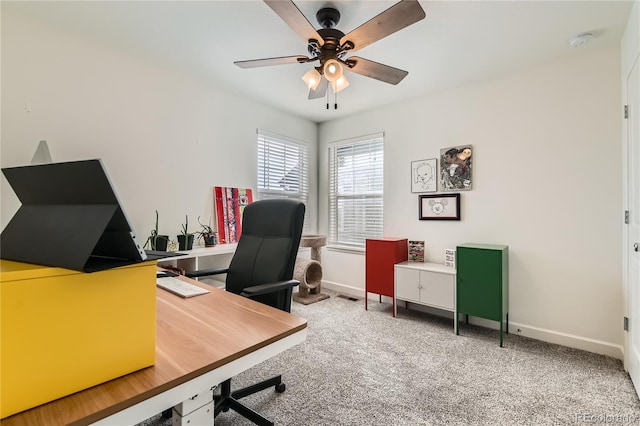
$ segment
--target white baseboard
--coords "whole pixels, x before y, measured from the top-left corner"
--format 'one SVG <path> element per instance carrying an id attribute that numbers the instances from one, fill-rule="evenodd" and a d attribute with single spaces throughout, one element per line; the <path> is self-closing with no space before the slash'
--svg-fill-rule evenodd
<path id="1" fill-rule="evenodd" d="M 529 338 L 568 347 L 608 356 L 623 360 L 624 358 L 624 351 L 622 346 L 607 342 L 561 332 L 509 321 L 509 333 L 523 336 Z M 499 322 L 488 320 L 480 318 L 470 317 L 468 321 L 472 324 L 497 330 L 499 329 Z"/>
<path id="2" fill-rule="evenodd" d="M 322 280 L 322 287 L 347 295 L 360 298 L 364 298 L 364 290 L 360 288 L 349 286 L 342 284 L 329 281 Z"/>
<path id="3" fill-rule="evenodd" d="M 514 322 L 509 322 L 509 332 L 515 334 L 524 336 L 530 338 L 560 345 L 583 350 L 594 353 L 610 356 L 622 360 L 624 359 L 624 350 L 622 346 L 607 342 L 560 332 L 536 327 Z"/>
<path id="4" fill-rule="evenodd" d="M 624 350 L 622 346 L 607 342 L 584 337 L 541 328 L 519 323 L 509 322 L 509 332 L 529 338 L 595 353 L 613 357 L 622 360 L 624 359 Z M 322 285 L 326 288 L 348 295 L 361 298 L 365 297 L 363 288 L 353 287 L 338 283 L 323 280 Z M 499 324 L 494 321 L 471 317 L 468 321 L 472 324 L 494 329 L 499 329 Z M 414 304 L 409 304 L 410 308 L 444 316 L 448 316 L 449 312 L 429 309 L 429 308 Z M 379 296 L 369 293 L 369 299 L 374 300 L 379 300 Z M 391 299 L 383 296 L 382 300 L 391 303 Z"/>

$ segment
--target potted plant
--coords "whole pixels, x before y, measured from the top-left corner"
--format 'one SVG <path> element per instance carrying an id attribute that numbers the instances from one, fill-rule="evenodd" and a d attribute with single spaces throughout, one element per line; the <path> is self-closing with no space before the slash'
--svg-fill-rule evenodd
<path id="1" fill-rule="evenodd" d="M 202 239 L 204 241 L 205 247 L 214 247 L 217 242 L 216 234 L 212 229 L 210 225 L 205 225 L 200 222 L 200 218 L 198 216 L 198 222 L 201 226 L 201 230 L 197 232 L 198 235 L 198 239 Z"/>
<path id="2" fill-rule="evenodd" d="M 163 251 L 167 251 L 167 244 L 169 240 L 168 235 L 158 235 L 158 227 L 159 215 L 157 209 L 155 212 L 156 214 L 155 229 L 152 230 L 150 235 L 144 245 L 145 250 L 149 245 L 151 250 Z"/>
<path id="3" fill-rule="evenodd" d="M 191 250 L 193 247 L 194 238 L 194 234 L 188 232 L 188 217 L 186 214 L 185 218 L 185 222 L 182 226 L 182 233 L 179 235 L 177 237 L 179 245 L 179 250 Z"/>

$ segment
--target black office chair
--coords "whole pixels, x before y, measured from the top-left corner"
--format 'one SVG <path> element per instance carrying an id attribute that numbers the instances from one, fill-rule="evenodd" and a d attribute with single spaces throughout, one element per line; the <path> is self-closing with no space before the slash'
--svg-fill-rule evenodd
<path id="1" fill-rule="evenodd" d="M 285 311 L 290 312 L 293 287 L 300 283 L 292 278 L 297 254 L 301 237 L 305 210 L 305 205 L 296 201 L 283 199 L 256 201 L 244 208 L 242 223 L 242 233 L 229 267 L 204 270 L 185 273 L 189 277 L 194 278 L 226 273 L 226 290 L 252 299 Z M 285 386 L 280 375 L 251 386 L 231 392 L 231 379 L 227 380 L 221 384 L 221 395 L 216 396 L 214 418 L 222 411 L 233 410 L 258 425 L 271 425 L 275 424 L 237 400 L 273 386 L 278 393 L 284 392 Z"/>

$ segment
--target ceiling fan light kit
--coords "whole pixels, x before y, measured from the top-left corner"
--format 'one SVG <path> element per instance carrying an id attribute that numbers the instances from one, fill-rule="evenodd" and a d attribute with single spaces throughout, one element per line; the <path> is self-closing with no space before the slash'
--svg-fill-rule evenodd
<path id="1" fill-rule="evenodd" d="M 331 86 L 334 93 L 337 93 L 348 87 L 350 83 L 348 81 L 345 75 L 342 76 L 336 80 L 331 82 Z"/>
<path id="2" fill-rule="evenodd" d="M 316 18 L 321 28 L 316 30 L 291 0 L 263 0 L 294 32 L 306 42 L 309 57 L 300 55 L 233 62 L 240 68 L 249 68 L 297 63 L 302 64 L 319 60 L 319 66 L 307 71 L 302 78 L 309 89 L 309 99 L 315 99 L 324 97 L 330 85 L 335 94 L 350 85 L 344 74 L 345 70 L 391 84 L 398 84 L 409 72 L 362 58 L 348 55 L 425 18 L 426 14 L 417 0 L 402 0 L 358 27 L 346 35 L 335 27 L 341 18 L 338 9 L 328 7 L 322 8 L 316 14 Z"/>
<path id="3" fill-rule="evenodd" d="M 330 59 L 325 62 L 323 69 L 325 78 L 331 82 L 335 82 L 336 81 L 343 76 L 343 68 L 341 64 L 335 59 Z"/>
<path id="4" fill-rule="evenodd" d="M 310 90 L 316 90 L 320 84 L 322 76 L 320 74 L 314 67 L 304 74 L 302 78 L 305 83 Z"/>

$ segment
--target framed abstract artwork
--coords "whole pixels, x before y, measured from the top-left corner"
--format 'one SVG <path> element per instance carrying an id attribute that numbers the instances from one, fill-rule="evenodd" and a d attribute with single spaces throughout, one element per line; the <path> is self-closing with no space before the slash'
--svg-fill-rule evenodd
<path id="1" fill-rule="evenodd" d="M 411 161 L 411 192 L 413 193 L 436 192 L 437 190 L 437 159 L 432 159 Z"/>
<path id="2" fill-rule="evenodd" d="M 460 196 L 459 192 L 454 194 L 419 195 L 419 220 L 460 220 Z"/>
<path id="3" fill-rule="evenodd" d="M 238 242 L 242 232 L 242 215 L 245 207 L 249 204 L 253 202 L 252 190 L 247 188 L 242 188 L 220 187 L 216 186 L 214 189 L 214 204 L 219 244 L 225 244 Z"/>
<path id="4" fill-rule="evenodd" d="M 472 189 L 472 145 L 463 145 L 441 149 L 440 156 L 440 191 L 463 191 Z"/>

